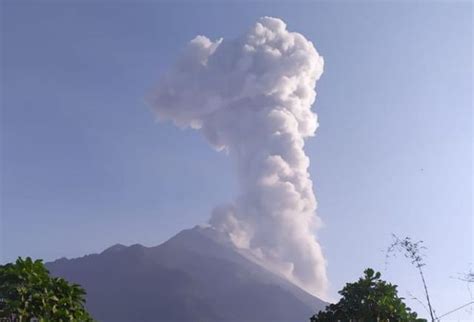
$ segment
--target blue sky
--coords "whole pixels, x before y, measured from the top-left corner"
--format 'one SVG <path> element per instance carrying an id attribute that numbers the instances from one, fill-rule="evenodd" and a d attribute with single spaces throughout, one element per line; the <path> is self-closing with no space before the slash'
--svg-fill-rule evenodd
<path id="1" fill-rule="evenodd" d="M 239 3 L 195 2 L 59 1 L 3 1 L 1 5 L 2 59 L 1 65 L 2 115 L 1 228 L 0 261 L 5 262 L 26 255 L 51 260 L 63 256 L 72 257 L 100 251 L 114 243 L 156 245 L 183 229 L 205 222 L 213 206 L 232 199 L 236 192 L 236 179 L 226 154 L 215 152 L 198 133 L 155 122 L 143 99 L 188 41 L 199 33 L 212 38 L 234 38 L 246 30 L 262 15 L 281 17 L 291 30 L 300 32 L 313 42 L 325 61 L 325 71 L 317 86 L 318 96 L 314 109 L 318 113 L 320 126 L 315 137 L 306 142 L 306 151 L 311 159 L 311 172 L 319 205 L 318 212 L 325 225 L 318 233 L 327 258 L 332 297 L 348 281 L 355 280 L 368 265 L 380 270 L 386 278 L 400 285 L 400 293 L 409 299 L 408 291 L 421 298 L 422 292 L 415 270 L 402 258 L 393 259 L 385 270 L 384 250 L 390 242 L 392 233 L 424 240 L 427 246 L 427 276 L 439 314 L 470 300 L 465 285 L 450 277 L 468 270 L 473 261 L 472 182 L 472 5 L 468 2 L 402 2 Z M 422 309 L 413 301 L 409 301 L 420 313 Z M 467 318 L 469 314 L 463 312 L 456 317 Z"/>

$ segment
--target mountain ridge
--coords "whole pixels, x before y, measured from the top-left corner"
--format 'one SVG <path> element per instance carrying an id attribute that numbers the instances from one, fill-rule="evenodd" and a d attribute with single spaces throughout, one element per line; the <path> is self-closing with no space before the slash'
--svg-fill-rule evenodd
<path id="1" fill-rule="evenodd" d="M 286 322 L 307 321 L 310 315 L 323 308 L 327 304 L 283 278 L 278 276 L 240 254 L 225 235 L 209 227 L 197 226 L 191 229 L 184 230 L 158 246 L 148 247 L 137 244 L 127 246 L 116 244 L 99 253 L 72 259 L 60 259 L 46 264 L 51 273 L 82 285 L 88 293 L 86 306 L 97 320 L 115 322 L 163 321 L 170 322 L 200 321 L 205 322 L 253 322 L 276 321 Z"/>

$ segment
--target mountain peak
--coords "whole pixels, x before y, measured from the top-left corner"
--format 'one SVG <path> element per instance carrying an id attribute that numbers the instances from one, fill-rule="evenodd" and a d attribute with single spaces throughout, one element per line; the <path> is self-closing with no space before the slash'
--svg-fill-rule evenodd
<path id="1" fill-rule="evenodd" d="M 139 321 L 145 322 L 158 321 L 176 322 L 181 321 L 235 322 L 248 321 L 303 321 L 327 304 L 307 293 L 288 281 L 276 275 L 242 255 L 240 251 L 233 245 L 226 234 L 210 227 L 197 226 L 182 231 L 159 246 L 147 247 L 138 244 L 130 246 L 119 244 L 113 245 L 99 254 L 69 260 L 47 263 L 47 267 L 53 275 L 63 277 L 72 282 L 81 284 L 87 292 L 87 308 L 97 320 L 108 322 Z"/>
<path id="2" fill-rule="evenodd" d="M 126 246 L 122 244 L 116 244 L 112 246 L 111 246 L 100 253 L 101 255 L 104 254 L 110 254 L 119 253 L 123 251 L 128 248 L 138 248 L 145 247 L 139 244 L 135 244 L 130 246 Z"/>

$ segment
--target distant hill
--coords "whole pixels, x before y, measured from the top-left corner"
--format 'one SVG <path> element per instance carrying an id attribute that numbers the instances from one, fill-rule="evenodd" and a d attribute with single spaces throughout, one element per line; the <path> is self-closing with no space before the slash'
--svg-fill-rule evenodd
<path id="1" fill-rule="evenodd" d="M 289 322 L 308 321 L 312 314 L 325 307 L 326 303 L 304 291 L 288 281 L 270 272 L 239 253 L 224 235 L 211 228 L 196 227 L 181 232 L 161 245 L 154 247 L 146 247 L 137 244 L 131 246 L 115 245 L 98 254 L 89 255 L 74 259 L 61 259 L 46 264 L 51 273 L 82 285 L 87 290 L 87 307 L 97 321 L 112 322 L 246 322 L 256 322 L 273 321 Z"/>

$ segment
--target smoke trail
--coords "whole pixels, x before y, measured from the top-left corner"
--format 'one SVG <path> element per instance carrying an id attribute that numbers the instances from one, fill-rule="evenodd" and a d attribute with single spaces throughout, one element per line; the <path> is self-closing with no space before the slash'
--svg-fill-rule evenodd
<path id="1" fill-rule="evenodd" d="M 281 274 L 313 294 L 323 296 L 327 285 L 326 263 L 320 247 L 313 234 L 319 219 L 315 214 L 316 202 L 308 170 L 309 160 L 303 150 L 305 138 L 313 135 L 318 125 L 316 115 L 310 110 L 316 95 L 314 88 L 323 70 L 323 58 L 319 56 L 313 45 L 300 34 L 287 31 L 285 23 L 277 18 L 263 17 L 246 34 L 235 40 L 225 41 L 221 39 L 214 42 L 203 36 L 198 36 L 191 41 L 173 70 L 162 79 L 154 93 L 152 105 L 159 119 L 174 121 L 178 126 L 198 129 L 217 150 L 226 150 L 236 163 L 240 194 L 232 204 L 215 208 L 209 223 L 219 230 L 227 232 L 238 247 L 248 249 L 267 267 Z"/>

